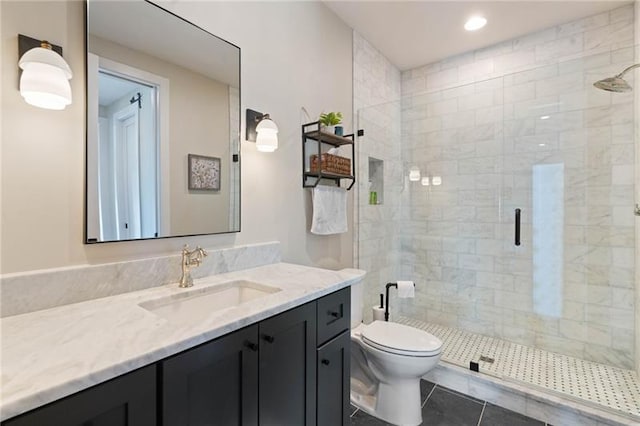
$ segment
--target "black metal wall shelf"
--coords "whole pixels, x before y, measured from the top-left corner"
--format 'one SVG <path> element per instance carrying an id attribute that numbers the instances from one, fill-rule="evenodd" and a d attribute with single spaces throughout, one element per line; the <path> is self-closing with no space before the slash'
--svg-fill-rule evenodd
<path id="1" fill-rule="evenodd" d="M 321 126 L 319 121 L 302 124 L 302 179 L 304 188 L 314 188 L 324 179 L 335 181 L 336 186 L 340 186 L 341 179 L 346 179 L 351 181 L 346 190 L 350 190 L 356 182 L 355 173 L 356 162 L 355 161 L 355 134 L 350 134 L 341 136 L 321 131 Z M 351 146 L 351 174 L 339 174 L 322 171 L 322 167 L 320 165 L 317 172 L 312 172 L 305 170 L 305 164 L 311 154 L 317 154 L 319 160 L 323 152 L 322 149 L 323 144 L 329 145 L 336 147 L 347 145 Z M 308 152 L 306 141 L 311 140 L 317 141 L 317 152 Z M 316 180 L 308 184 L 308 180 Z"/>

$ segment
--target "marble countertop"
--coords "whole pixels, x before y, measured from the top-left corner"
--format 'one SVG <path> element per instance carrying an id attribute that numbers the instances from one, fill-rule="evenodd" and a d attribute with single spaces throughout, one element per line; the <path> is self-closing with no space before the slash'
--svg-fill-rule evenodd
<path id="1" fill-rule="evenodd" d="M 203 288 L 235 280 L 246 280 L 280 288 L 279 292 L 222 311 L 214 312 L 195 323 L 185 321 L 171 322 L 139 306 L 143 302 L 178 294 L 185 291 L 174 284 L 77 303 L 0 319 L 1 340 L 0 345 L 1 367 L 0 390 L 0 422 L 7 419 L 185 350 L 353 284 L 364 275 L 363 271 L 352 269 L 333 271 L 284 263 L 278 263 L 260 267 L 206 277 L 195 281 L 194 288 Z"/>

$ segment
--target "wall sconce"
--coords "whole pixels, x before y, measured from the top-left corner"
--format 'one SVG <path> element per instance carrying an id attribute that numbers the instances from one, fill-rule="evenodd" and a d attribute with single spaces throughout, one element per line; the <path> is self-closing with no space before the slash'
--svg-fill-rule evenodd
<path id="1" fill-rule="evenodd" d="M 439 176 L 433 176 L 432 179 L 432 183 L 434 186 L 438 186 L 442 184 L 442 178 Z"/>
<path id="2" fill-rule="evenodd" d="M 428 186 L 430 185 L 430 181 L 429 177 L 422 177 L 421 182 L 422 185 L 424 186 Z"/>
<path id="3" fill-rule="evenodd" d="M 62 48 L 58 46 L 53 46 L 47 42 L 19 35 L 19 67 L 23 70 L 20 79 L 20 92 L 25 101 L 31 105 L 42 108 L 56 110 L 62 110 L 72 102 L 71 89 L 69 81 L 73 76 L 70 67 L 62 57 Z"/>
<path id="4" fill-rule="evenodd" d="M 246 113 L 246 141 L 256 142 L 256 147 L 258 151 L 265 152 L 274 152 L 278 147 L 278 128 L 275 122 L 270 118 L 269 114 L 264 114 L 247 108 Z"/>
<path id="5" fill-rule="evenodd" d="M 421 177 L 421 173 L 419 168 L 414 166 L 415 167 L 411 167 L 409 171 L 409 180 L 412 181 L 420 181 Z"/>

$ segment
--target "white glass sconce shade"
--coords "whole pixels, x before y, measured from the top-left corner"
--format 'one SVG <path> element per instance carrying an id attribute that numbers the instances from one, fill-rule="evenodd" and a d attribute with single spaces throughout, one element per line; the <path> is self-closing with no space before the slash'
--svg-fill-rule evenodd
<path id="1" fill-rule="evenodd" d="M 256 137 L 256 147 L 258 151 L 265 152 L 274 152 L 278 147 L 278 128 L 274 121 L 271 120 L 268 115 L 265 115 L 263 119 L 257 124 L 256 129 L 257 136 Z"/>
<path id="2" fill-rule="evenodd" d="M 433 176 L 432 180 L 432 184 L 435 186 L 438 186 L 442 184 L 442 178 L 439 176 Z"/>
<path id="3" fill-rule="evenodd" d="M 72 77 L 71 69 L 64 59 L 57 53 L 51 50 L 50 45 L 43 42 L 43 46 L 49 46 L 30 49 L 19 59 L 19 67 L 23 70 L 20 80 L 20 92 L 26 102 L 37 107 L 56 110 L 62 110 L 73 101 L 69 81 Z"/>
<path id="4" fill-rule="evenodd" d="M 421 177 L 421 173 L 419 168 L 414 166 L 415 167 L 411 167 L 409 171 L 409 180 L 412 181 L 420 181 Z"/>
<path id="5" fill-rule="evenodd" d="M 421 180 L 421 184 L 424 186 L 428 186 L 430 185 L 430 181 L 429 177 L 423 177 Z"/>

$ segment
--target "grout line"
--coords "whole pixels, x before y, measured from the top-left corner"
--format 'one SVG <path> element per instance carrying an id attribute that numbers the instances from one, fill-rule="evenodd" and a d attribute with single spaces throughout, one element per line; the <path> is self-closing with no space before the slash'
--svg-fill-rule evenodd
<path id="1" fill-rule="evenodd" d="M 423 407 L 427 404 L 426 403 L 436 388 L 437 387 L 437 383 L 436 385 L 435 383 L 433 387 L 425 399 L 421 406 L 422 407 Z"/>
<path id="2" fill-rule="evenodd" d="M 487 402 L 485 401 L 478 421 L 477 426 L 480 426 L 481 424 L 482 419 L 484 412 L 486 408 Z"/>
<path id="3" fill-rule="evenodd" d="M 446 388 L 441 386 L 440 389 L 449 393 L 456 396 L 459 396 L 470 401 L 480 404 L 485 404 L 486 402 L 487 401 L 480 400 L 478 399 L 451 389 Z"/>

